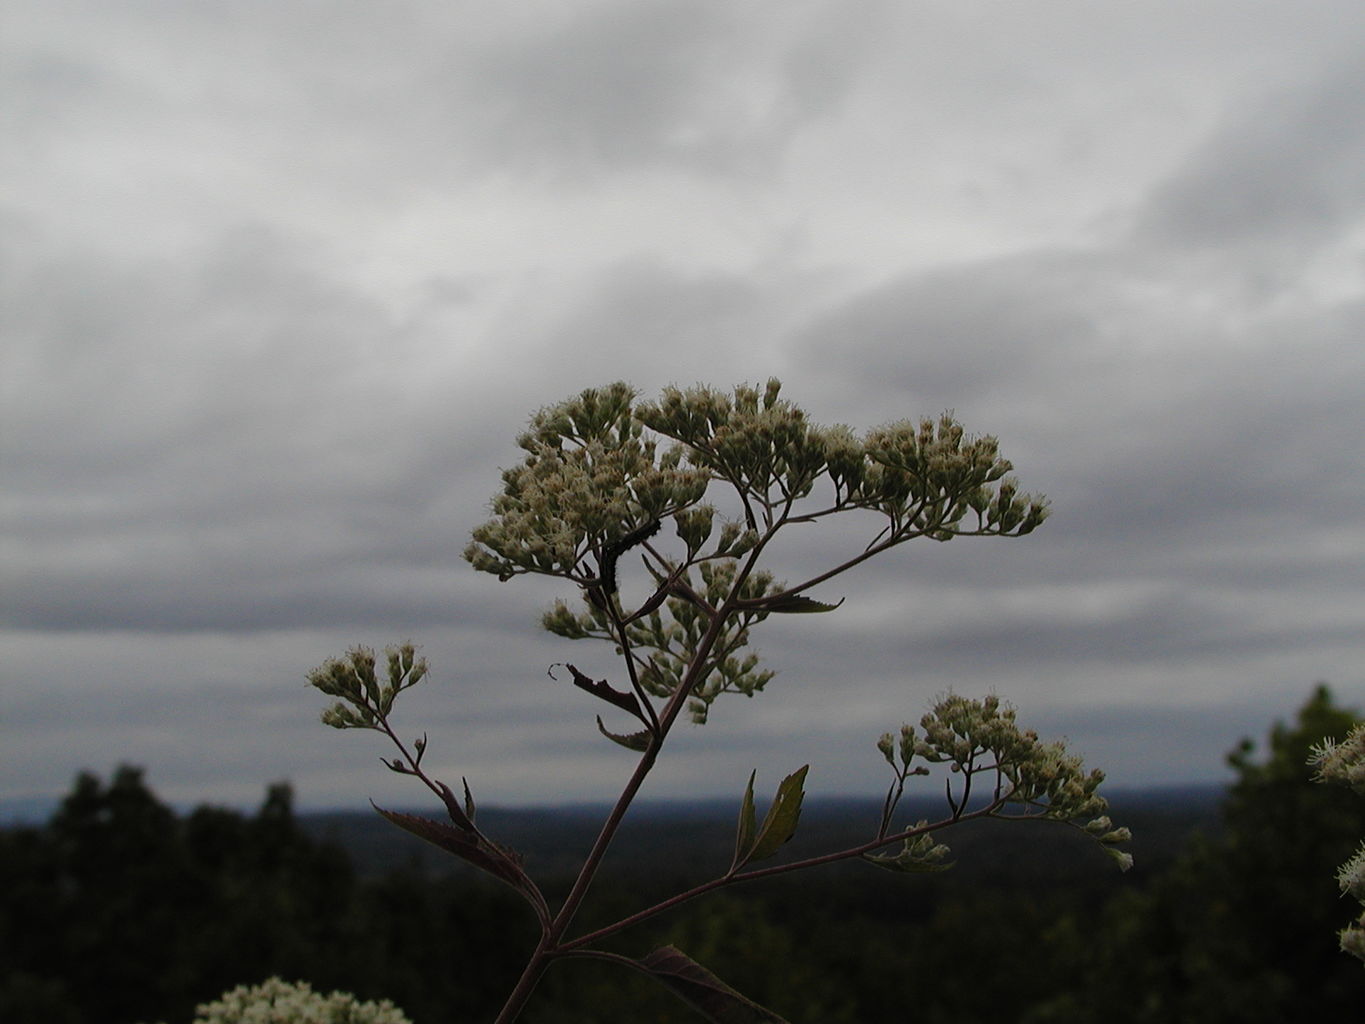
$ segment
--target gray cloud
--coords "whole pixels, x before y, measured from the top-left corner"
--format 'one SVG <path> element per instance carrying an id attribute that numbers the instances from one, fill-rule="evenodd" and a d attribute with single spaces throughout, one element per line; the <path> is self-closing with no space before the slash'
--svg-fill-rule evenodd
<path id="1" fill-rule="evenodd" d="M 1353 56 L 1315 79 L 1240 104 L 1160 189 L 1156 189 L 1138 223 L 1139 238 L 1149 244 L 1197 253 L 1216 252 L 1228 256 L 1237 251 L 1298 265 L 1314 251 L 1337 240 L 1359 222 L 1365 210 L 1365 195 L 1359 185 L 1365 173 L 1365 128 L 1361 125 L 1359 100 L 1365 80 L 1358 61 Z"/>
<path id="2" fill-rule="evenodd" d="M 559 163 L 615 166 L 676 156 L 714 146 L 729 121 L 708 123 L 702 103 L 711 83 L 725 72 L 720 58 L 731 20 L 722 4 L 687 5 L 669 3 L 645 6 L 613 5 L 562 14 L 563 20 L 489 52 L 471 72 L 489 108 L 488 140 L 501 149 Z"/>
<path id="3" fill-rule="evenodd" d="M 884 5 L 869 5 L 856 20 L 843 17 L 831 4 L 767 4 L 745 9 L 709 0 L 705 3 L 599 4 L 567 11 L 558 8 L 528 31 L 499 40 L 481 52 L 459 74 L 480 142 L 501 165 L 507 162 L 537 176 L 616 174 L 639 167 L 675 167 L 715 174 L 770 172 L 774 156 L 800 124 L 836 108 L 855 80 L 857 61 L 870 43 Z"/>
<path id="4" fill-rule="evenodd" d="M 920 713 L 936 691 L 1002 692 L 1044 733 L 1069 733 L 1093 761 L 1127 782 L 1220 778 L 1222 750 L 1300 702 L 1320 677 L 1357 702 L 1365 594 L 1360 147 L 1359 72 L 1340 58 L 1362 26 L 1357 4 L 1253 19 L 1237 4 L 1108 12 L 1066 3 L 1028 14 L 882 5 L 854 20 L 837 4 L 545 4 L 506 10 L 416 1 L 344 12 L 299 4 L 18 6 L 5 37 L 0 282 L 4 337 L 1 633 L 9 653 L 0 713 L 18 737 L 0 798 L 58 791 L 78 768 L 135 759 L 175 798 L 255 801 L 265 780 L 293 776 L 307 802 L 406 797 L 371 770 L 377 747 L 321 731 L 303 673 L 350 643 L 418 639 L 433 659 L 435 683 L 414 709 L 442 765 L 496 802 L 598 797 L 622 776 L 624 753 L 601 740 L 577 691 L 544 675 L 556 660 L 611 673 L 610 653 L 541 636 L 536 616 L 559 592 L 543 580 L 499 584 L 460 561 L 530 411 L 586 387 L 623 377 L 649 395 L 665 384 L 758 382 L 775 373 L 815 420 L 867 427 L 953 408 L 970 430 L 998 434 L 1025 487 L 1048 493 L 1056 515 L 1026 541 L 915 546 L 821 588 L 849 601 L 835 616 L 765 624 L 755 643 L 780 673 L 765 696 L 723 707 L 706 730 L 685 730 L 656 795 L 729 793 L 748 771 L 824 762 L 823 792 L 881 787 L 875 735 Z M 865 523 L 797 534 L 774 568 L 792 578 L 856 551 Z"/>

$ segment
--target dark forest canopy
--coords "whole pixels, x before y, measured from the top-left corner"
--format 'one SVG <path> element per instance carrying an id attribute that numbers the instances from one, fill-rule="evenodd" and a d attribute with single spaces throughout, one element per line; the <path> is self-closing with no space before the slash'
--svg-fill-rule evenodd
<path id="1" fill-rule="evenodd" d="M 1365 970 L 1336 948 L 1336 932 L 1350 917 L 1333 877 L 1365 833 L 1365 803 L 1349 791 L 1312 784 L 1305 761 L 1313 742 L 1345 733 L 1357 718 L 1321 687 L 1290 722 L 1275 725 L 1263 750 L 1248 743 L 1229 756 L 1238 777 L 1215 809 L 1197 795 L 1115 799 L 1137 834 L 1138 867 L 1122 879 L 1087 859 L 1097 851 L 1052 841 L 1049 828 L 1014 833 L 1008 845 L 963 832 L 952 844 L 960 866 L 944 875 L 895 878 L 858 866 L 804 874 L 799 883 L 775 881 L 692 905 L 639 929 L 652 941 L 681 942 L 703 963 L 724 965 L 728 979 L 797 1023 L 897 1019 L 913 1001 L 918 1020 L 1084 1022 L 1099 1008 L 1115 1022 L 1261 1022 L 1354 1017 L 1365 998 Z M 10 1024 L 134 1024 L 139 1021 L 189 1022 L 196 1004 L 274 974 L 370 999 L 391 998 L 418 1024 L 492 1019 L 534 928 L 511 892 L 463 873 L 440 870 L 439 851 L 386 843 L 383 821 L 296 815 L 289 786 L 273 784 L 253 815 L 204 806 L 181 816 L 157 799 L 140 769 L 124 766 L 107 781 L 83 773 L 46 825 L 0 830 L 0 866 L 8 883 L 0 900 L 0 1019 Z M 650 808 L 620 839 L 600 915 L 619 915 L 725 852 L 728 808 Z M 691 1021 L 688 1009 L 618 973 L 573 963 L 550 972 L 530 1022 Z M 572 812 L 520 816 L 502 811 L 517 841 L 553 875 L 555 848 L 564 849 L 566 877 L 584 827 Z M 817 844 L 843 827 L 839 803 L 810 806 L 805 841 Z"/>

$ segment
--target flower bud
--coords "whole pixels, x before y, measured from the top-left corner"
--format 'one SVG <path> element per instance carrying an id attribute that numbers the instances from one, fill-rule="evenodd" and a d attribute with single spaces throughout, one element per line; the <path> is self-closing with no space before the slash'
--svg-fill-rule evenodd
<path id="1" fill-rule="evenodd" d="M 881 752 L 888 763 L 894 767 L 895 763 L 894 758 L 895 740 L 892 733 L 888 732 L 882 735 L 877 742 L 877 747 Z"/>

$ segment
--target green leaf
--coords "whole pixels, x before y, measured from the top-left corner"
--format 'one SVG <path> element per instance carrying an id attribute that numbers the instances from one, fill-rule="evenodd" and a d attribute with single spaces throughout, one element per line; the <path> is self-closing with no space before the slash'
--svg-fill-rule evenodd
<path id="1" fill-rule="evenodd" d="M 936 873 L 950 870 L 955 864 L 951 862 L 943 863 L 927 862 L 907 855 L 904 850 L 895 855 L 885 854 L 878 855 L 870 854 L 863 855 L 866 861 L 876 866 L 899 873 Z"/>
<path id="2" fill-rule="evenodd" d="M 753 797 L 753 787 L 756 775 L 756 770 L 751 774 L 742 803 L 737 829 L 736 846 L 732 869 L 736 869 L 744 863 L 752 847 L 757 825 Z"/>
<path id="3" fill-rule="evenodd" d="M 950 853 L 948 845 L 937 842 L 930 833 L 906 839 L 902 849 L 897 854 L 864 854 L 863 859 L 876 866 L 899 873 L 935 873 L 951 869 L 955 863 L 942 861 Z"/>
<path id="4" fill-rule="evenodd" d="M 736 867 L 773 856 L 794 834 L 798 825 L 803 795 L 803 784 L 810 765 L 805 765 L 782 781 L 763 821 L 747 848 L 737 851 Z M 752 810 L 751 779 L 750 790 L 745 796 L 751 823 Z M 741 831 L 745 830 L 743 816 L 741 822 Z"/>
<path id="5" fill-rule="evenodd" d="M 651 733 L 647 730 L 629 734 L 616 734 L 607 730 L 600 716 L 597 716 L 596 720 L 600 732 L 609 739 L 629 749 L 642 752 L 647 749 L 651 738 Z"/>
<path id="6" fill-rule="evenodd" d="M 833 604 L 817 601 L 808 597 L 796 595 L 778 597 L 761 605 L 764 611 L 779 613 L 823 613 L 835 610 L 843 604 L 845 599 L 841 598 L 839 602 Z"/>
<path id="7" fill-rule="evenodd" d="M 705 968 L 673 946 L 665 946 L 654 951 L 636 963 L 682 1000 L 702 1014 L 705 1019 L 713 1024 L 789 1024 L 784 1018 L 750 1000 L 723 982 Z"/>

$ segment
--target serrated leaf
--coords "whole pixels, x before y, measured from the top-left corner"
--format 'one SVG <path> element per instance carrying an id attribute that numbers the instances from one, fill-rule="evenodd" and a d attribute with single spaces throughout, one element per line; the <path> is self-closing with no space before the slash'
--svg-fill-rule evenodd
<path id="1" fill-rule="evenodd" d="M 512 854 L 500 848 L 490 850 L 464 832 L 445 823 L 409 814 L 388 811 L 372 804 L 377 812 L 397 826 L 492 874 L 518 889 L 522 887 L 522 873 Z"/>
<path id="2" fill-rule="evenodd" d="M 647 749 L 652 735 L 647 730 L 629 734 L 616 734 L 607 730 L 600 716 L 597 716 L 596 721 L 600 732 L 609 739 L 631 750 L 642 752 Z"/>
<path id="3" fill-rule="evenodd" d="M 833 611 L 842 605 L 845 599 L 841 598 L 839 602 L 833 604 L 817 601 L 808 597 L 796 595 L 775 598 L 761 605 L 764 611 L 776 613 L 821 613 Z"/>
<path id="4" fill-rule="evenodd" d="M 713 1024 L 790 1024 L 784 1018 L 752 1001 L 724 983 L 708 970 L 673 946 L 665 946 L 656 950 L 636 963 L 678 997 L 698 1011 Z"/>
<path id="5" fill-rule="evenodd" d="M 774 855 L 794 834 L 798 825 L 803 795 L 803 783 L 809 768 L 808 764 L 782 781 L 750 848 L 741 863 L 762 860 Z"/>
<path id="6" fill-rule="evenodd" d="M 756 769 L 751 775 L 742 801 L 737 829 L 735 854 L 732 864 L 733 871 L 744 863 L 752 847 L 756 830 L 756 820 L 753 796 L 753 788 L 756 775 Z"/>

